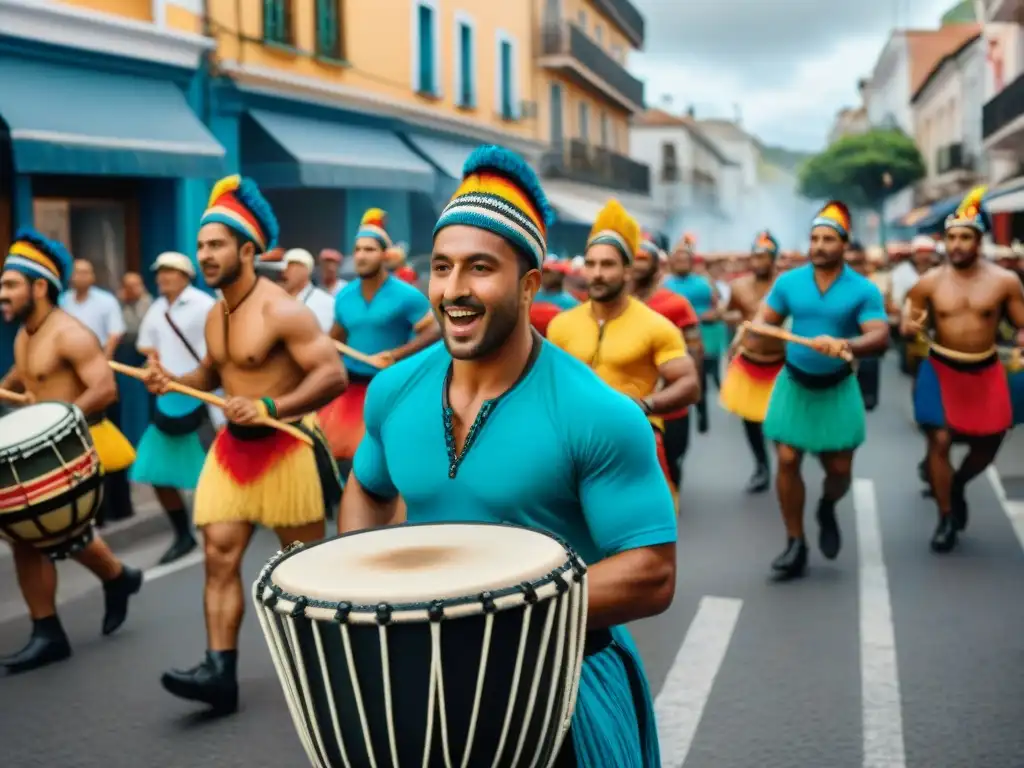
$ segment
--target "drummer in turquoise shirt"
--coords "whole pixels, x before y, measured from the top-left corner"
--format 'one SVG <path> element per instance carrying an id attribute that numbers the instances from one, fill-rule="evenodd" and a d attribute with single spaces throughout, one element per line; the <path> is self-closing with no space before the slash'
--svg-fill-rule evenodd
<path id="1" fill-rule="evenodd" d="M 340 528 L 345 533 L 395 520 L 402 499 L 408 522 L 478 521 L 516 524 L 553 533 L 567 542 L 591 568 L 587 643 L 578 697 L 569 737 L 556 765 L 596 768 L 661 768 L 652 699 L 639 654 L 624 624 L 665 610 L 671 604 L 675 581 L 676 507 L 662 475 L 644 411 L 634 401 L 607 387 L 588 367 L 542 339 L 529 325 L 529 298 L 538 286 L 546 229 L 554 218 L 534 173 L 521 158 L 499 147 L 481 147 L 466 160 L 465 179 L 436 225 L 429 296 L 440 313 L 444 343 L 378 374 L 365 399 L 366 434 L 356 454 L 341 511 Z"/>

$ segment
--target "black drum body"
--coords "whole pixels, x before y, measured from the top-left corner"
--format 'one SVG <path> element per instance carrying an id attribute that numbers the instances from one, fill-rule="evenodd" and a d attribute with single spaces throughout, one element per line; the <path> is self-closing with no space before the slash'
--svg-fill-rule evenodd
<path id="1" fill-rule="evenodd" d="M 553 763 L 565 738 L 575 704 L 585 639 L 586 567 L 566 548 L 562 564 L 519 581 L 512 573 L 508 585 L 465 596 L 410 603 L 363 604 L 322 600 L 290 592 L 274 581 L 275 570 L 288 559 L 336 541 L 366 534 L 358 533 L 283 552 L 267 566 L 253 590 L 257 608 L 302 743 L 313 766 L 500 766 L 548 766 Z M 402 526 L 444 535 L 444 525 Z M 486 534 L 501 536 L 500 526 L 479 526 Z"/>
<path id="2" fill-rule="evenodd" d="M 93 523 L 102 499 L 102 470 L 85 418 L 75 406 L 48 402 L 25 407 L 0 418 L 0 439 L 5 444 L 0 450 L 0 538 L 13 542 L 29 544 L 55 559 L 62 559 L 84 548 L 93 539 Z"/>

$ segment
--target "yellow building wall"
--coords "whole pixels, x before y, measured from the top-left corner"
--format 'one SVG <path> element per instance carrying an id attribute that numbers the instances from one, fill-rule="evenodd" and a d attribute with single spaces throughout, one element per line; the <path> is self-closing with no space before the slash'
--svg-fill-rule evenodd
<path id="1" fill-rule="evenodd" d="M 152 7 L 151 0 L 60 0 L 66 4 L 85 9 L 112 14 L 136 21 L 152 22 Z"/>
<path id="2" fill-rule="evenodd" d="M 279 70 L 294 76 L 302 76 L 388 98 L 393 101 L 428 106 L 445 113 L 531 139 L 538 131 L 535 117 L 506 122 L 496 112 L 497 33 L 500 29 L 517 42 L 518 95 L 521 101 L 532 101 L 534 92 L 533 17 L 531 4 L 520 0 L 437 0 L 437 22 L 440 26 L 439 78 L 442 95 L 438 99 L 414 93 L 412 65 L 415 0 L 343 0 L 342 36 L 345 62 L 324 61 L 314 57 L 316 28 L 315 0 L 292 0 L 294 51 L 262 42 L 262 0 L 209 0 L 209 12 L 217 40 L 218 57 L 224 61 Z M 470 110 L 456 106 L 456 14 L 468 16 L 475 25 L 476 108 Z M 196 31 L 200 22 L 183 8 L 168 5 L 167 24 L 181 30 Z"/>
<path id="3" fill-rule="evenodd" d="M 545 142 L 551 142 L 551 128 L 550 87 L 552 83 L 560 83 L 562 90 L 562 115 L 563 139 L 584 139 L 597 148 L 603 146 L 601 132 L 601 113 L 608 114 L 609 132 L 607 149 L 623 154 L 628 154 L 629 113 L 603 100 L 596 99 L 586 91 L 556 75 L 543 72 L 538 77 L 538 123 L 541 133 L 539 138 Z M 580 102 L 587 103 L 589 110 L 588 131 L 586 136 L 581 136 L 580 113 Z"/>

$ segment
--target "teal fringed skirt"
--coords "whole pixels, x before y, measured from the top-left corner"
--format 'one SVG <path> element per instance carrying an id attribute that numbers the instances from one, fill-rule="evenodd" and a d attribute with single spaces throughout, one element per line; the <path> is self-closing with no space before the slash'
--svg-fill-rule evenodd
<path id="1" fill-rule="evenodd" d="M 727 325 L 723 322 L 718 321 L 716 322 L 701 322 L 701 336 L 704 349 L 704 354 L 706 358 L 716 359 L 721 357 L 727 349 L 729 342 Z"/>
<path id="2" fill-rule="evenodd" d="M 835 385 L 824 388 L 809 387 L 797 381 L 789 367 L 783 367 L 775 382 L 763 427 L 764 438 L 813 454 L 852 450 L 860 446 L 865 440 L 866 428 L 864 406 L 856 375 L 849 375 Z"/>
<path id="3" fill-rule="evenodd" d="M 625 627 L 613 627 L 613 643 L 584 660 L 577 702 L 570 733 L 578 765 L 587 768 L 662 768 L 652 697 L 638 650 Z"/>
<path id="4" fill-rule="evenodd" d="M 160 430 L 154 423 L 150 423 L 142 435 L 136 450 L 137 455 L 129 476 L 132 482 L 141 484 L 180 490 L 195 490 L 207 454 L 197 432 L 180 435 L 170 435 Z M 162 415 L 172 418 L 180 418 L 194 412 L 201 403 L 190 397 L 176 393 L 168 393 L 157 398 L 156 407 Z"/>

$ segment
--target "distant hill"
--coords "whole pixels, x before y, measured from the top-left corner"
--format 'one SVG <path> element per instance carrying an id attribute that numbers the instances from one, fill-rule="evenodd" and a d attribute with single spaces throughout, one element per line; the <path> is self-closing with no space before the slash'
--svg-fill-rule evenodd
<path id="1" fill-rule="evenodd" d="M 953 24 L 970 23 L 977 21 L 973 0 L 963 0 L 947 11 L 943 16 L 941 20 L 942 26 Z"/>
<path id="2" fill-rule="evenodd" d="M 783 147 L 765 145 L 762 148 L 762 159 L 766 164 L 773 165 L 784 170 L 794 172 L 798 169 L 803 162 L 812 157 L 814 153 L 791 150 Z"/>

